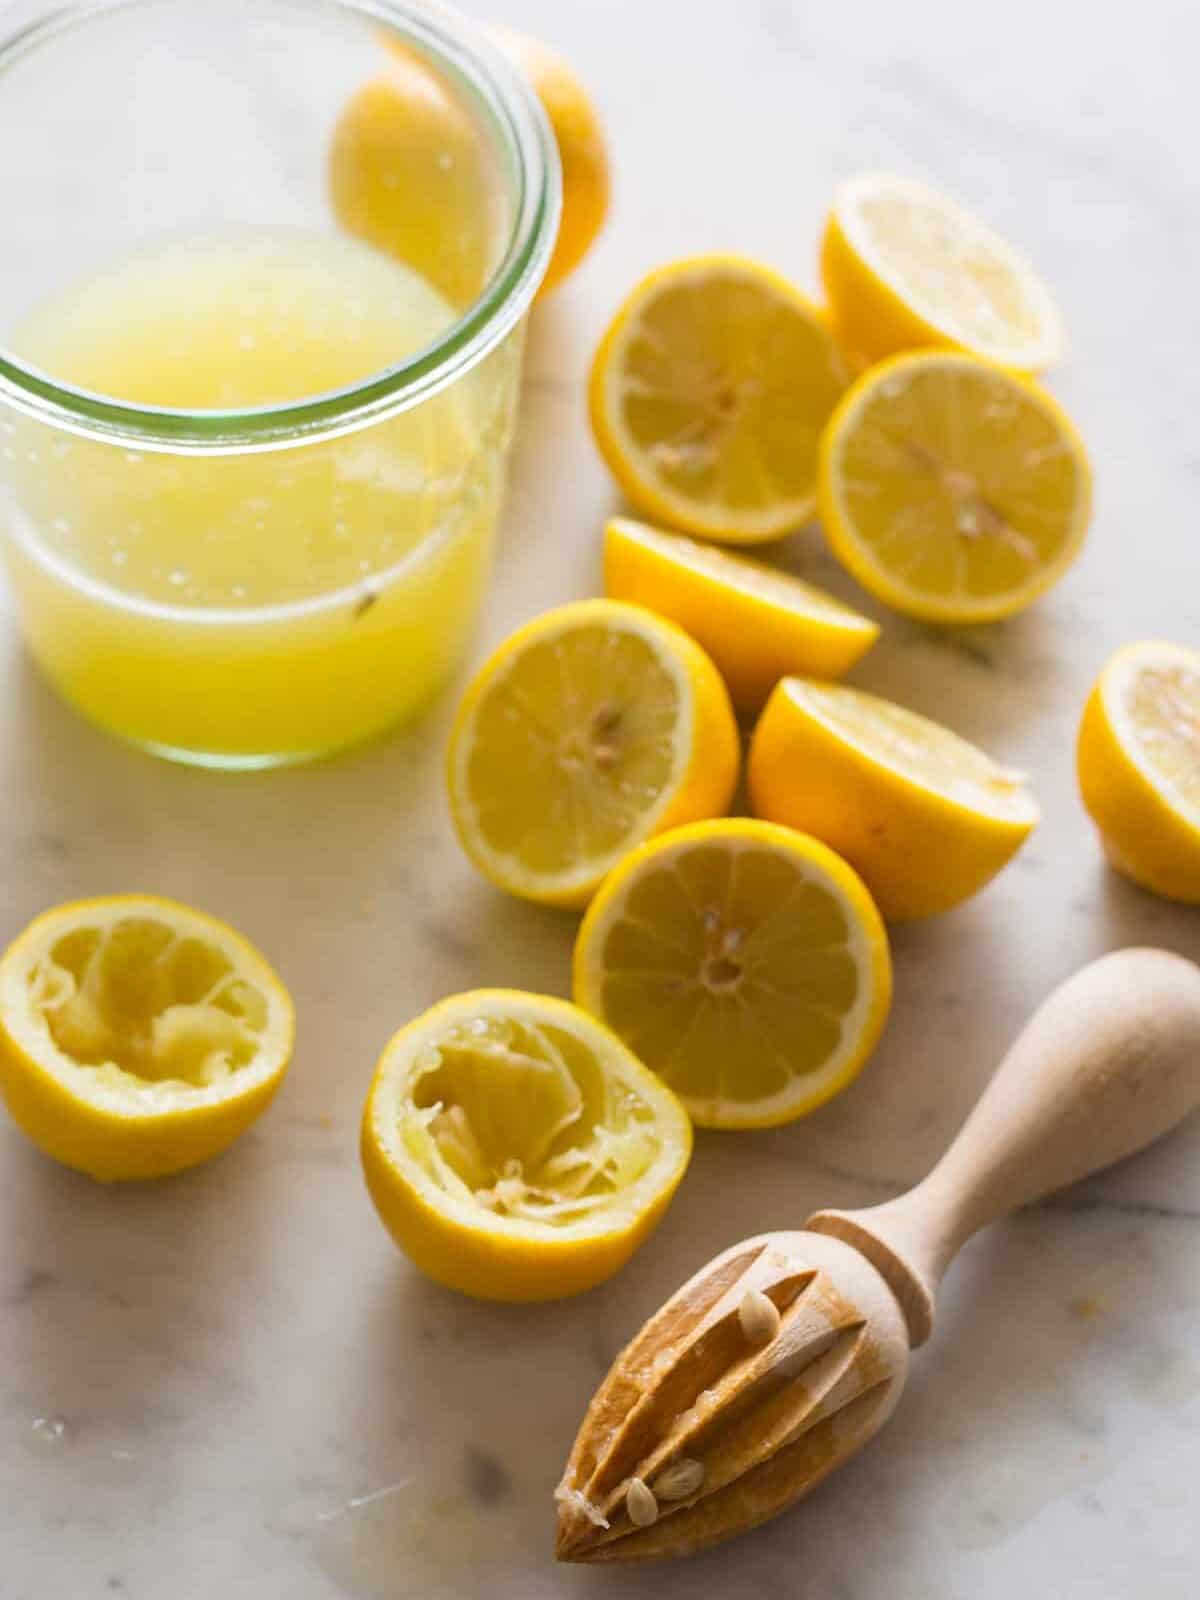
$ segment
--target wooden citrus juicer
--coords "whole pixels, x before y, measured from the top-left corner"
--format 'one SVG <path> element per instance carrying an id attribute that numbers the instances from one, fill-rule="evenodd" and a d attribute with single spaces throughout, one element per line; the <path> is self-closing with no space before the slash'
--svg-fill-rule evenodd
<path id="1" fill-rule="evenodd" d="M 926 1179 L 903 1197 L 864 1211 L 819 1211 L 802 1231 L 765 1233 L 721 1253 L 677 1292 L 618 1357 L 587 1410 L 558 1491 L 557 1556 L 570 1561 L 620 1561 L 689 1554 L 753 1527 L 793 1504 L 873 1437 L 895 1408 L 903 1389 L 910 1351 L 930 1337 L 939 1280 L 958 1250 L 982 1225 L 1138 1150 L 1167 1131 L 1200 1102 L 1200 967 L 1162 951 L 1132 949 L 1101 958 L 1067 981 L 1039 1009 L 1010 1050 L 950 1149 Z"/>

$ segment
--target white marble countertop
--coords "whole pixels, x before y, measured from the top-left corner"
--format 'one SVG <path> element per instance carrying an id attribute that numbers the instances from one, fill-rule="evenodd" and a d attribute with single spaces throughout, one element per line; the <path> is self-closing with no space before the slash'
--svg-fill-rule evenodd
<path id="1" fill-rule="evenodd" d="M 747 250 L 813 284 L 816 231 L 834 180 L 864 166 L 910 170 L 967 199 L 1029 251 L 1056 289 L 1071 333 L 1070 362 L 1054 383 L 1090 443 L 1098 469 L 1098 512 L 1086 556 L 1053 596 L 1014 623 L 956 638 L 895 620 L 854 679 L 945 718 L 1035 778 L 1046 821 L 1013 868 L 964 911 L 896 932 L 897 1004 L 883 1048 L 855 1088 L 810 1120 L 773 1134 L 700 1138 L 691 1172 L 660 1232 L 610 1286 L 548 1309 L 478 1306 L 431 1286 L 399 1257 L 370 1210 L 355 1150 L 362 1097 L 378 1049 L 395 1027 L 444 993 L 484 983 L 566 990 L 571 920 L 497 897 L 465 866 L 451 835 L 439 784 L 448 700 L 421 727 L 328 765 L 257 778 L 208 775 L 158 764 L 94 733 L 63 708 L 24 661 L 10 627 L 0 637 L 0 843 L 5 937 L 47 904 L 83 894 L 142 887 L 196 902 L 232 919 L 276 959 L 298 998 L 302 1031 L 294 1068 L 274 1109 L 229 1156 L 175 1181 L 107 1190 L 41 1159 L 7 1122 L 0 1124 L 0 1572 L 4 1600 L 335 1600 L 820 1596 L 832 1600 L 1194 1600 L 1200 1586 L 1200 1118 L 1143 1158 L 994 1230 L 969 1248 L 946 1286 L 936 1342 L 919 1357 L 901 1412 L 869 1452 L 772 1528 L 692 1564 L 629 1573 L 554 1568 L 549 1497 L 584 1403 L 617 1346 L 686 1272 L 742 1234 L 889 1193 L 921 1174 L 953 1132 L 1021 1018 L 1059 977 L 1103 949 L 1149 941 L 1200 957 L 1200 913 L 1168 907 L 1107 873 L 1075 794 L 1071 743 L 1086 687 L 1113 646 L 1144 635 L 1200 640 L 1196 542 L 1200 212 L 1194 169 L 1199 12 L 1162 0 L 1127 9 L 1012 0 L 995 13 L 942 0 L 856 0 L 819 9 L 794 0 L 508 0 L 496 9 L 565 48 L 592 81 L 613 137 L 618 188 L 611 226 L 587 267 L 535 320 L 500 579 L 486 621 L 487 636 L 596 584 L 597 532 L 613 495 L 586 433 L 581 378 L 602 324 L 637 273 L 667 257 L 714 245 Z M 792 542 L 796 569 L 852 594 L 811 531 Z"/>

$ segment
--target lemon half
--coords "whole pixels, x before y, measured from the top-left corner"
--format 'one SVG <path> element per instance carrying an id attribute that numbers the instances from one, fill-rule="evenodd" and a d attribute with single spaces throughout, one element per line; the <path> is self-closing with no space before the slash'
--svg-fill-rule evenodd
<path id="1" fill-rule="evenodd" d="M 1014 856 L 1040 816 L 1023 774 L 1004 768 L 946 727 L 882 698 L 843 686 L 789 678 L 776 689 L 754 733 L 748 764 L 749 795 L 756 815 L 812 833 L 843 855 L 860 873 L 886 918 L 904 921 L 948 910 L 979 890 Z"/>
<path id="2" fill-rule="evenodd" d="M 736 256 L 711 255 L 677 261 L 652 272 L 634 288 L 607 331 L 594 357 L 589 384 L 590 415 L 597 443 L 614 476 L 636 507 L 650 517 L 697 535 L 735 544 L 774 540 L 807 520 L 814 511 L 817 451 L 820 433 L 845 386 L 845 372 L 822 313 L 783 277 L 756 262 Z"/>
<path id="3" fill-rule="evenodd" d="M 562 211 L 556 245 L 538 294 L 543 296 L 568 279 L 590 250 L 608 215 L 611 187 L 610 164 L 602 122 L 589 93 L 572 67 L 561 55 L 540 40 L 503 25 L 490 24 L 488 31 L 527 77 L 547 114 L 558 149 L 562 171 Z"/>
<path id="4" fill-rule="evenodd" d="M 681 625 L 711 655 L 739 709 L 759 710 L 779 679 L 794 672 L 835 679 L 847 671 L 876 641 L 879 625 L 814 585 L 750 557 L 658 529 L 629 518 L 617 517 L 607 523 L 604 547 L 605 590 L 612 597 L 640 604 Z"/>
<path id="5" fill-rule="evenodd" d="M 1063 341 L 1061 323 L 1049 291 L 1030 266 L 993 230 L 953 201 L 915 180 L 884 174 L 864 174 L 840 186 L 824 232 L 821 255 L 822 277 L 840 336 L 852 351 L 871 362 L 910 348 L 933 345 L 960 347 L 1017 370 L 1038 373 L 1059 359 Z"/>
<path id="6" fill-rule="evenodd" d="M 446 999 L 394 1036 L 379 1062 L 364 1111 L 361 1148 L 367 1185 L 383 1223 L 417 1266 L 446 1286 L 480 1297 L 511 1301 L 545 1300 L 579 1292 L 604 1280 L 622 1265 L 657 1223 L 686 1169 L 692 1145 L 690 1124 L 680 1102 L 606 1029 L 566 1001 L 509 991 L 478 991 Z"/>
<path id="7" fill-rule="evenodd" d="M 1162 641 L 1142 641 L 1123 648 L 1108 663 L 1092 691 L 1083 714 L 1078 743 L 1078 772 L 1084 803 L 1098 828 L 1111 863 L 1139 884 L 1171 899 L 1200 904 L 1200 652 Z"/>
<path id="8" fill-rule="evenodd" d="M 782 827 L 746 819 L 728 819 L 677 829 L 634 852 L 606 880 L 583 921 L 575 949 L 574 990 L 577 1001 L 606 1022 L 681 1098 L 698 1125 L 717 1128 L 761 1127 L 794 1120 L 829 1099 L 857 1075 L 879 1038 L 891 1001 L 891 966 L 886 932 L 869 894 L 851 867 L 819 842 Z"/>
<path id="9" fill-rule="evenodd" d="M 598 599 L 573 603 L 545 613 L 516 632 L 486 661 L 465 694 L 452 734 L 447 763 L 452 818 L 466 852 L 490 881 L 516 895 L 557 905 L 583 905 L 604 875 L 630 848 L 669 826 L 726 811 L 737 783 L 740 755 L 737 729 L 727 692 L 711 660 L 683 631 L 641 607 Z"/>
<path id="10" fill-rule="evenodd" d="M 1029 605 L 1061 578 L 1081 549 L 1091 511 L 1091 474 L 1085 447 L 1064 411 L 1045 389 L 971 356 L 930 351 L 897 357 L 868 371 L 843 398 L 821 443 L 820 517 L 835 555 L 874 596 L 913 616 L 936 622 L 967 623 L 1000 619 Z"/>
<path id="11" fill-rule="evenodd" d="M 229 1146 L 266 1108 L 291 1060 L 295 1017 L 287 990 L 260 954 L 228 925 L 186 906 L 152 896 L 126 895 L 67 904 L 38 917 L 0 958 L 0 1088 L 15 1120 L 46 1154 L 104 1181 L 145 1178 L 172 1173 L 207 1159 Z"/>

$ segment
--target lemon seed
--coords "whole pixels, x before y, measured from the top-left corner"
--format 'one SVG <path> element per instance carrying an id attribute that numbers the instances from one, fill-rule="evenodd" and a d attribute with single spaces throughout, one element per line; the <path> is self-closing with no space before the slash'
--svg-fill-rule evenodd
<path id="1" fill-rule="evenodd" d="M 633 1477 L 629 1483 L 626 1498 L 626 1506 L 630 1520 L 636 1527 L 647 1527 L 656 1522 L 658 1515 L 658 1504 L 654 1494 L 640 1477 Z"/>
<path id="2" fill-rule="evenodd" d="M 760 1290 L 750 1290 L 743 1296 L 738 1309 L 738 1319 L 743 1335 L 750 1344 L 763 1347 L 774 1338 L 779 1330 L 781 1319 L 779 1310 L 772 1300 Z"/>
<path id="3" fill-rule="evenodd" d="M 704 1482 L 705 1468 L 701 1462 L 692 1458 L 681 1457 L 663 1471 L 654 1481 L 652 1491 L 657 1500 L 676 1501 L 689 1498 L 697 1493 Z"/>

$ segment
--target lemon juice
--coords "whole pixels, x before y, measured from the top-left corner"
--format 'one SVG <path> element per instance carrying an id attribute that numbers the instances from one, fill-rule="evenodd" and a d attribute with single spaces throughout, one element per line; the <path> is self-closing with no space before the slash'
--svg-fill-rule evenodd
<path id="1" fill-rule="evenodd" d="M 85 394 L 211 419 L 216 448 L 139 448 L 57 429 L 13 413 L 1 424 L 9 567 L 30 649 L 62 692 L 95 722 L 163 753 L 218 765 L 258 765 L 300 759 L 358 740 L 420 707 L 453 666 L 468 637 L 488 568 L 512 413 L 519 331 L 464 376 L 418 405 L 351 431 L 265 450 L 221 447 L 222 413 L 275 410 L 362 383 L 426 348 L 447 332 L 459 313 L 421 275 L 350 237 L 300 228 L 248 227 L 171 239 L 136 252 L 40 304 L 9 337 L 9 347 L 23 363 Z"/>

